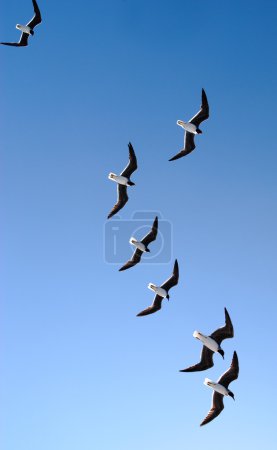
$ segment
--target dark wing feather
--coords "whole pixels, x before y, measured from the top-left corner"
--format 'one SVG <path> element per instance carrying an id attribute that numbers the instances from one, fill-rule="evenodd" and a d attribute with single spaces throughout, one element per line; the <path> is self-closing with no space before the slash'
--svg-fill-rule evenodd
<path id="1" fill-rule="evenodd" d="M 151 306 L 142 311 L 138 314 L 137 313 L 137 317 L 145 316 L 151 314 L 152 314 L 160 310 L 162 305 L 162 301 L 163 299 L 161 296 L 157 295 L 156 295 L 154 300 Z"/>
<path id="2" fill-rule="evenodd" d="M 111 211 L 108 216 L 108 220 L 120 210 L 124 207 L 128 200 L 127 190 L 127 186 L 118 184 L 117 191 L 118 189 L 118 200 Z"/>
<path id="3" fill-rule="evenodd" d="M 143 238 L 141 242 L 147 247 L 151 242 L 155 241 L 157 236 L 158 230 L 158 217 L 156 217 L 153 224 L 151 231 Z"/>
<path id="4" fill-rule="evenodd" d="M 230 368 L 219 378 L 218 383 L 219 384 L 220 384 L 226 388 L 228 388 L 229 384 L 233 381 L 237 379 L 239 374 L 239 366 L 238 357 L 236 352 L 234 352 L 232 362 Z"/>
<path id="5" fill-rule="evenodd" d="M 214 352 L 209 349 L 205 346 L 203 346 L 201 354 L 201 359 L 199 363 L 182 370 L 179 371 L 182 372 L 192 372 L 203 371 L 213 367 L 214 363 L 213 362 L 213 356 Z"/>
<path id="6" fill-rule="evenodd" d="M 189 132 L 186 132 L 185 135 L 185 147 L 182 151 L 177 154 L 172 158 L 168 161 L 171 161 L 179 159 L 187 155 L 193 151 L 196 148 L 194 140 L 194 134 Z"/>
<path id="7" fill-rule="evenodd" d="M 179 269 L 178 262 L 176 259 L 174 266 L 173 274 L 172 275 L 161 287 L 162 288 L 168 292 L 169 290 L 169 289 L 178 284 L 179 276 Z"/>
<path id="8" fill-rule="evenodd" d="M 35 14 L 34 16 L 31 20 L 27 25 L 28 26 L 33 30 L 35 27 L 36 26 L 42 22 L 41 15 L 39 8 L 37 4 L 36 0 L 32 0 Z"/>
<path id="9" fill-rule="evenodd" d="M 28 44 L 28 42 L 29 34 L 25 33 L 22 33 L 20 38 L 19 42 L 10 42 L 12 43 L 5 42 L 1 42 L 2 45 L 12 46 L 16 47 L 27 46 Z"/>
<path id="10" fill-rule="evenodd" d="M 213 420 L 221 413 L 224 408 L 223 397 L 223 395 L 216 392 L 214 392 L 213 395 L 212 399 L 212 403 L 211 408 L 208 414 L 205 419 L 204 419 L 200 425 L 201 426 L 205 425 Z"/>
<path id="11" fill-rule="evenodd" d="M 141 259 L 141 257 L 143 253 L 140 249 L 136 249 L 131 259 L 123 266 L 119 269 L 119 271 L 123 271 L 132 267 L 139 263 Z"/>
<path id="12" fill-rule="evenodd" d="M 127 178 L 130 178 L 131 174 L 137 169 L 137 161 L 135 153 L 133 147 L 131 143 L 128 144 L 129 150 L 129 162 L 127 166 L 123 171 L 121 174 L 121 176 L 123 176 Z"/>
<path id="13" fill-rule="evenodd" d="M 221 343 L 224 339 L 233 338 L 234 336 L 234 331 L 232 323 L 228 312 L 226 308 L 225 309 L 225 326 L 222 327 L 213 332 L 210 336 L 213 339 L 220 345 Z"/>
<path id="14" fill-rule="evenodd" d="M 202 90 L 202 102 L 200 111 L 191 119 L 190 120 L 189 122 L 197 126 L 198 128 L 201 123 L 209 118 L 209 106 L 206 94 L 203 88 Z"/>

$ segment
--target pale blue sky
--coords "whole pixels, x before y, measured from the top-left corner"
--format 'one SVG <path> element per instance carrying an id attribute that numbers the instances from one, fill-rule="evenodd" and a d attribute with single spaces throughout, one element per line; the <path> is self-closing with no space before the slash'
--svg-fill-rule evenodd
<path id="1" fill-rule="evenodd" d="M 179 450 L 190 447 L 209 450 L 224 443 L 224 450 L 275 449 L 275 402 L 276 271 L 276 162 L 275 126 L 276 108 L 276 3 L 272 1 L 172 1 L 121 0 L 67 2 L 39 0 L 43 21 L 27 49 L 1 47 L 1 182 L 1 414 L 3 450 Z M 172 256 L 167 264 L 142 265 L 123 273 L 118 273 L 119 266 L 106 264 L 103 255 L 103 237 L 107 215 L 116 198 L 116 186 L 107 179 L 109 171 L 120 172 L 127 162 L 129 140 L 134 144 L 140 169 L 132 176 L 137 186 L 130 191 L 130 200 L 121 214 L 124 225 L 136 211 L 159 211 L 172 226 Z M 228 308 L 235 327 L 235 338 L 224 342 L 225 362 L 216 354 L 215 365 L 209 372 L 182 374 L 177 370 L 198 361 L 201 345 L 191 336 L 195 328 L 207 334 L 224 323 L 224 305 Z M 237 402 L 227 398 L 222 415 L 206 427 L 198 427 L 210 408 L 211 392 L 203 383 L 205 376 L 216 380 L 229 366 L 234 349 L 239 353 L 240 377 L 232 386 Z M 176 163 L 166 161 L 182 148 L 183 134 L 175 120 L 189 119 L 199 108 L 202 86 L 206 89 L 210 105 L 211 119 L 202 125 L 203 135 L 197 137 L 197 151 Z M 161 283 L 170 274 L 176 257 L 180 265 L 180 283 L 159 313 L 145 318 L 136 318 L 137 312 L 149 305 L 153 297 L 147 286 L 148 282 Z M 16 40 L 19 34 L 14 25 L 30 20 L 32 13 L 31 0 L 1 0 L 1 40 Z M 130 253 L 128 227 L 121 230 L 121 245 Z"/>

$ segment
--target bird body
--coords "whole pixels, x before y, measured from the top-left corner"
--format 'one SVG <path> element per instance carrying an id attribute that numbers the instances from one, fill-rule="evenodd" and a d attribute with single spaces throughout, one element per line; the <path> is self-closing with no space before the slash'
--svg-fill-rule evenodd
<path id="1" fill-rule="evenodd" d="M 42 22 L 41 14 L 36 0 L 32 0 L 34 11 L 34 17 L 25 25 L 17 24 L 15 28 L 21 31 L 21 36 L 19 42 L 1 42 L 2 45 L 10 46 L 15 47 L 26 47 L 28 44 L 28 40 L 30 35 L 34 36 L 34 28 Z"/>
<path id="2" fill-rule="evenodd" d="M 234 336 L 234 331 L 232 323 L 228 312 L 225 307 L 225 325 L 222 327 L 214 331 L 211 335 L 207 336 L 197 331 L 193 332 L 193 336 L 198 339 L 203 343 L 203 347 L 201 353 L 200 362 L 194 365 L 179 371 L 182 372 L 189 372 L 204 371 L 214 366 L 213 355 L 215 352 L 220 354 L 224 358 L 224 352 L 222 348 L 221 349 L 221 344 L 224 339 L 233 338 Z"/>
<path id="3" fill-rule="evenodd" d="M 200 133 L 197 130 L 197 126 L 189 122 L 185 122 L 181 120 L 177 120 L 177 125 L 178 125 L 184 129 L 186 131 L 195 134 L 195 135 Z"/>
<path id="4" fill-rule="evenodd" d="M 133 237 L 132 236 L 129 242 L 136 247 L 136 249 L 131 259 L 118 270 L 120 271 L 124 271 L 133 267 L 138 264 L 141 260 L 143 253 L 149 253 L 150 251 L 148 247 L 150 243 L 156 240 L 158 232 L 158 217 L 156 217 L 153 223 L 151 230 L 147 234 L 147 235 L 143 237 L 141 241 L 139 241 Z"/>
<path id="5" fill-rule="evenodd" d="M 201 426 L 205 425 L 213 420 L 223 411 L 224 407 L 224 403 L 223 401 L 224 397 L 231 397 L 235 400 L 233 392 L 229 390 L 229 384 L 238 378 L 239 372 L 239 364 L 238 357 L 236 352 L 234 352 L 231 364 L 228 370 L 219 378 L 217 382 L 214 382 L 209 379 L 205 378 L 204 384 L 210 387 L 214 390 L 212 398 L 212 404 L 210 410 L 205 418 L 200 425 Z"/>
<path id="6" fill-rule="evenodd" d="M 129 240 L 130 244 L 131 244 L 141 251 L 141 252 L 146 253 L 144 252 L 149 252 L 149 251 L 146 247 L 142 242 L 138 241 L 133 237 L 131 237 L 130 242 Z"/>
<path id="7" fill-rule="evenodd" d="M 168 292 L 164 289 L 161 287 L 155 285 L 151 283 L 149 283 L 148 288 L 153 291 L 159 296 L 163 298 L 167 298 L 168 296 Z"/>
<path id="8" fill-rule="evenodd" d="M 113 181 L 117 182 L 117 202 L 109 213 L 108 218 L 109 219 L 117 213 L 125 206 L 128 201 L 127 187 L 135 185 L 130 179 L 133 172 L 137 170 L 137 161 L 135 153 L 133 147 L 131 143 L 128 144 L 129 152 L 129 162 L 125 169 L 121 173 L 119 176 L 113 173 L 110 173 L 108 178 Z"/>
<path id="9" fill-rule="evenodd" d="M 118 184 L 125 186 L 129 186 L 130 184 L 128 183 L 130 183 L 129 179 L 123 176 L 119 175 L 119 176 L 113 173 L 110 173 L 108 178 L 113 181 L 117 183 Z"/>
<path id="10" fill-rule="evenodd" d="M 202 131 L 198 128 L 201 123 L 209 118 L 209 106 L 206 94 L 203 88 L 202 90 L 202 101 L 200 109 L 198 113 L 191 119 L 187 122 L 180 120 L 177 121 L 177 124 L 185 130 L 184 143 L 184 148 L 168 161 L 173 161 L 181 158 L 187 155 L 193 151 L 196 147 L 194 140 L 195 135 L 202 134 Z"/>
<path id="11" fill-rule="evenodd" d="M 148 286 L 149 289 L 153 290 L 156 294 L 153 302 L 151 306 L 140 312 L 137 316 L 140 317 L 152 314 L 160 310 L 162 306 L 162 302 L 166 297 L 169 301 L 169 290 L 173 287 L 177 285 L 179 280 L 179 267 L 178 262 L 176 259 L 171 277 L 160 286 L 157 286 L 151 283 Z"/>
<path id="12" fill-rule="evenodd" d="M 28 25 L 22 25 L 18 24 L 17 23 L 16 28 L 24 33 L 29 34 L 27 35 L 34 34 L 34 31 L 32 30 L 31 29 Z"/>
<path id="13" fill-rule="evenodd" d="M 205 377 L 204 384 L 210 387 L 216 392 L 224 396 L 229 396 L 229 392 L 227 388 L 216 382 L 214 382 L 211 380 Z"/>
<path id="14" fill-rule="evenodd" d="M 211 350 L 211 351 L 216 352 L 220 349 L 220 345 L 213 339 L 210 336 L 206 336 L 201 333 L 197 331 L 196 330 L 193 334 L 193 335 L 195 338 L 200 340 L 203 344 L 205 346 Z"/>

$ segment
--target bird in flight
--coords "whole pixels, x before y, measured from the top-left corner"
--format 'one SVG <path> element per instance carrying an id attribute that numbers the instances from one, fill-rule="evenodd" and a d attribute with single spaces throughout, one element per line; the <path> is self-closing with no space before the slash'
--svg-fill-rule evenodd
<path id="1" fill-rule="evenodd" d="M 127 188 L 129 186 L 134 186 L 135 184 L 129 179 L 134 171 L 137 170 L 137 159 L 133 147 L 131 143 L 128 144 L 129 150 L 129 162 L 127 166 L 121 173 L 119 176 L 113 173 L 110 173 L 108 178 L 113 181 L 117 183 L 117 191 L 118 195 L 117 202 L 114 206 L 110 213 L 109 212 L 108 219 L 109 219 L 122 209 L 128 201 Z"/>
<path id="2" fill-rule="evenodd" d="M 27 25 L 23 25 L 17 24 L 16 27 L 18 29 L 22 32 L 19 42 L 1 42 L 2 46 L 3 45 L 18 47 L 24 47 L 28 45 L 28 39 L 30 35 L 34 36 L 34 28 L 42 22 L 41 14 L 38 6 L 36 0 L 32 0 L 34 9 L 34 16 L 31 20 Z"/>
<path id="3" fill-rule="evenodd" d="M 129 242 L 136 247 L 136 249 L 131 259 L 123 266 L 119 269 L 119 271 L 123 271 L 135 266 L 137 264 L 141 261 L 141 256 L 142 258 L 143 253 L 148 252 L 146 253 L 150 252 L 148 246 L 151 242 L 155 241 L 158 233 L 158 217 L 156 217 L 154 221 L 153 225 L 150 231 L 141 241 L 138 241 L 133 237 L 132 236 Z"/>
<path id="4" fill-rule="evenodd" d="M 234 337 L 234 331 L 232 323 L 228 312 L 225 307 L 225 326 L 222 327 L 213 332 L 209 337 L 197 331 L 192 334 L 195 338 L 200 340 L 203 344 L 203 348 L 201 354 L 201 361 L 197 364 L 182 370 L 179 372 L 189 372 L 204 371 L 214 366 L 213 358 L 213 354 L 216 352 L 220 354 L 224 359 L 224 352 L 221 346 L 222 341 L 225 339 Z"/>
<path id="5" fill-rule="evenodd" d="M 202 103 L 199 112 L 191 119 L 187 122 L 180 120 L 177 121 L 177 124 L 185 130 L 184 143 L 184 148 L 177 154 L 168 161 L 176 160 L 185 156 L 192 152 L 196 148 L 194 140 L 196 134 L 202 134 L 202 131 L 198 128 L 201 123 L 209 118 L 209 106 L 206 94 L 203 88 L 202 90 Z"/>
<path id="6" fill-rule="evenodd" d="M 152 304 L 152 305 L 138 314 L 136 315 L 139 317 L 144 316 L 155 313 L 161 309 L 163 299 L 166 298 L 169 300 L 170 296 L 169 295 L 169 290 L 173 287 L 177 285 L 179 280 L 179 270 L 178 261 L 176 260 L 175 262 L 172 276 L 164 283 L 159 287 L 151 283 L 148 286 L 149 289 L 155 291 L 156 295 Z"/>
<path id="7" fill-rule="evenodd" d="M 206 378 L 204 384 L 210 387 L 214 390 L 211 408 L 208 414 L 205 418 L 200 425 L 201 426 L 205 425 L 213 420 L 221 413 L 224 408 L 224 404 L 223 402 L 224 396 L 228 396 L 233 398 L 235 400 L 233 392 L 229 390 L 229 384 L 233 381 L 237 379 L 239 374 L 239 366 L 238 357 L 236 352 L 234 352 L 232 362 L 230 368 L 221 376 L 217 382 L 214 382 Z"/>

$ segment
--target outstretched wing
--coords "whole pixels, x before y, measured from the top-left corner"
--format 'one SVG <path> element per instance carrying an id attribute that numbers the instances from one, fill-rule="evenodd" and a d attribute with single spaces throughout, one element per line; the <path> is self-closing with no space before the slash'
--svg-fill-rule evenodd
<path id="1" fill-rule="evenodd" d="M 143 253 L 140 249 L 136 249 L 131 259 L 123 266 L 119 269 L 119 271 L 123 271 L 128 269 L 134 266 L 140 262 L 141 258 L 141 257 Z"/>
<path id="2" fill-rule="evenodd" d="M 224 308 L 225 314 L 225 326 L 222 327 L 213 332 L 210 336 L 213 339 L 220 345 L 221 343 L 224 339 L 233 338 L 234 336 L 234 331 L 232 323 L 228 312 L 226 308 Z"/>
<path id="3" fill-rule="evenodd" d="M 206 94 L 203 88 L 202 90 L 202 102 L 200 111 L 191 119 L 190 120 L 189 122 L 197 126 L 198 128 L 201 123 L 209 118 L 209 106 Z"/>
<path id="4" fill-rule="evenodd" d="M 175 262 L 172 276 L 164 283 L 163 284 L 161 287 L 162 288 L 168 292 L 172 287 L 178 284 L 179 276 L 179 270 L 178 261 L 176 260 Z"/>
<path id="5" fill-rule="evenodd" d="M 140 312 L 137 316 L 138 317 L 149 315 L 154 313 L 161 309 L 162 303 L 163 298 L 161 296 L 157 295 L 156 295 L 154 300 L 151 306 Z"/>
<path id="6" fill-rule="evenodd" d="M 146 247 L 152 242 L 156 240 L 157 235 L 158 231 L 158 217 L 155 218 L 151 231 L 140 241 L 146 246 Z"/>
<path id="7" fill-rule="evenodd" d="M 114 206 L 110 213 L 109 212 L 108 219 L 109 219 L 113 216 L 120 210 L 124 207 L 128 200 L 127 190 L 127 186 L 119 184 L 117 186 L 118 198 L 117 202 Z"/>
<path id="8" fill-rule="evenodd" d="M 219 378 L 218 383 L 219 384 L 220 384 L 226 388 L 228 388 L 229 384 L 233 381 L 237 379 L 239 374 L 239 366 L 238 357 L 236 352 L 234 352 L 233 357 L 230 368 Z"/>
<path id="9" fill-rule="evenodd" d="M 203 371 L 213 367 L 214 363 L 213 362 L 213 356 L 214 352 L 205 346 L 203 346 L 201 354 L 201 359 L 199 363 L 182 370 L 179 371 L 182 372 L 192 372 Z"/>
<path id="10" fill-rule="evenodd" d="M 223 395 L 218 393 L 219 392 L 214 392 L 213 395 L 212 399 L 212 403 L 211 408 L 208 414 L 205 419 L 204 419 L 200 425 L 201 426 L 205 425 L 213 420 L 221 413 L 224 408 L 223 397 Z"/>
<path id="11" fill-rule="evenodd" d="M 2 45 L 12 46 L 17 47 L 26 46 L 28 45 L 28 41 L 29 35 L 28 33 L 21 33 L 21 36 L 19 42 L 10 42 L 12 43 L 5 42 L 1 42 Z"/>
<path id="12" fill-rule="evenodd" d="M 194 140 L 194 134 L 189 132 L 186 132 L 185 135 L 185 148 L 182 150 L 172 158 L 168 161 L 171 161 L 179 159 L 187 155 L 193 151 L 196 148 Z"/>
<path id="13" fill-rule="evenodd" d="M 129 162 L 127 166 L 123 171 L 121 174 L 121 176 L 123 176 L 127 178 L 130 178 L 131 174 L 137 169 L 137 160 L 133 147 L 131 143 L 128 144 L 129 150 Z"/>
<path id="14" fill-rule="evenodd" d="M 35 15 L 34 16 L 31 20 L 27 25 L 28 26 L 32 29 L 36 28 L 34 27 L 36 26 L 42 22 L 41 15 L 39 8 L 37 4 L 36 0 L 32 0 L 33 4 L 34 10 Z"/>

